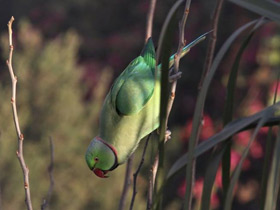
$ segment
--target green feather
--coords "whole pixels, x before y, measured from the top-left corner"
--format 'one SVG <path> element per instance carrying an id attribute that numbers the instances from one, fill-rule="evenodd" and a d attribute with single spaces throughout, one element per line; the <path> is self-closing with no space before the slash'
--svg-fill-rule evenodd
<path id="1" fill-rule="evenodd" d="M 140 55 L 131 62 L 115 81 L 105 99 L 102 109 L 100 119 L 99 137 L 109 145 L 116 150 L 117 156 L 117 163 L 120 164 L 124 163 L 137 147 L 141 139 L 156 129 L 159 125 L 160 99 L 160 71 L 155 71 L 155 67 L 156 63 L 155 58 L 155 50 L 151 37 L 144 47 Z M 96 154 L 100 153 L 101 149 L 105 150 L 103 146 L 99 148 L 90 143 L 86 155 L 86 159 L 89 166 L 91 166 L 96 163 L 90 159 Z M 204 34 L 183 48 L 181 56 L 183 56 L 195 45 L 206 38 Z M 109 152 L 110 156 L 112 160 L 103 160 L 103 166 L 101 158 L 99 159 L 100 169 L 107 170 L 104 163 L 112 166 L 112 161 L 113 153 Z M 174 55 L 170 57 L 170 66 L 174 65 Z M 107 158 L 103 154 L 102 159 Z M 160 65 L 158 67 L 160 70 Z"/>
<path id="2" fill-rule="evenodd" d="M 115 82 L 111 91 L 112 98 L 111 96 L 112 103 L 115 107 L 118 112 L 123 115 L 130 115 L 138 113 L 142 109 L 152 96 L 154 89 L 155 82 L 154 78 L 155 66 L 155 53 L 153 44 L 150 38 L 147 43 L 143 49 L 141 55 L 132 61 L 124 71 Z"/>

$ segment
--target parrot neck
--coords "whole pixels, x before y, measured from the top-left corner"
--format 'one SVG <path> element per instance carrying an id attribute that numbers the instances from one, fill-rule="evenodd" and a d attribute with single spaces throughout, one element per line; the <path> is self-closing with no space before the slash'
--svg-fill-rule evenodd
<path id="1" fill-rule="evenodd" d="M 111 149 L 114 154 L 115 158 L 115 162 L 111 169 L 109 170 L 112 170 L 116 168 L 119 164 L 118 163 L 118 159 L 117 150 L 111 145 L 106 142 L 101 138 L 100 138 L 98 135 L 95 139 L 101 142 Z"/>

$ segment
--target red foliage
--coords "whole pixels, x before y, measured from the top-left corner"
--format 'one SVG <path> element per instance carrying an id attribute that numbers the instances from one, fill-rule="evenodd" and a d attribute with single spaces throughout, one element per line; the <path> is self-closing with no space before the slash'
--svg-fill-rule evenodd
<path id="1" fill-rule="evenodd" d="M 203 124 L 201 133 L 200 138 L 200 140 L 205 140 L 214 135 L 215 133 L 214 124 L 213 126 L 213 121 L 209 115 L 204 115 L 203 120 Z M 188 120 L 186 124 L 182 130 L 181 138 L 183 142 L 187 142 L 190 137 L 192 128 L 192 120 Z"/>
<path id="2" fill-rule="evenodd" d="M 204 181 L 205 180 L 201 177 L 195 181 L 195 183 L 193 189 L 193 195 L 195 199 L 200 200 L 202 197 Z M 186 189 L 186 184 L 185 179 L 180 186 L 177 191 L 178 196 L 182 198 L 184 198 Z M 215 193 L 213 193 L 211 197 L 211 207 L 214 208 L 218 207 L 220 202 L 217 194 Z"/>

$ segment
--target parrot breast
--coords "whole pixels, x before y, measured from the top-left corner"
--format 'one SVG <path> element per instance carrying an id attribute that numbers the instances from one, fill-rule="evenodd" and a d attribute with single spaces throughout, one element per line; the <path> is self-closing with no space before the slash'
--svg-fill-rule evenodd
<path id="1" fill-rule="evenodd" d="M 121 164 L 127 160 L 129 156 L 133 153 L 139 144 L 140 140 L 156 129 L 159 125 L 160 96 L 160 76 L 159 74 L 155 80 L 154 91 L 152 95 L 149 100 L 138 113 L 130 115 L 123 115 L 119 113 L 114 105 L 111 101 L 111 96 L 109 93 L 106 98 L 102 109 L 100 121 L 100 137 L 115 148 L 118 155 L 118 163 Z"/>

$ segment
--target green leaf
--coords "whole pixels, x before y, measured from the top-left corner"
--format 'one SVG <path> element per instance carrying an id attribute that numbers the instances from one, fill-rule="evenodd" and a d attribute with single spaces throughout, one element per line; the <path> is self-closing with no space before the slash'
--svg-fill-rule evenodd
<path id="1" fill-rule="evenodd" d="M 276 143 L 275 151 L 273 153 L 273 148 L 274 144 L 272 140 L 272 127 L 270 127 L 267 139 L 265 155 L 264 162 L 262 177 L 261 188 L 261 202 L 260 202 L 262 210 L 271 208 L 272 209 L 276 207 L 277 200 L 277 196 L 278 192 L 276 194 L 276 191 L 272 189 L 277 183 L 273 182 L 273 176 L 277 177 L 277 173 L 279 178 L 279 168 L 277 172 L 277 168 L 277 166 L 275 162 L 277 158 L 280 154 L 279 153 L 279 143 L 280 133 L 278 133 L 278 135 Z M 278 75 L 277 84 L 275 89 L 274 96 L 273 104 L 275 104 L 277 99 L 278 86 L 279 86 L 280 71 L 278 71 Z M 270 168 L 271 166 L 271 154 L 273 154 L 272 168 Z"/>
<path id="2" fill-rule="evenodd" d="M 208 140 L 204 141 L 197 146 L 194 150 L 194 157 L 196 158 L 218 144 L 224 141 L 235 134 L 245 130 L 250 129 L 256 127 L 264 112 L 268 110 L 272 110 L 274 113 L 274 115 L 271 115 L 265 122 L 264 126 L 268 126 L 275 125 L 279 123 L 280 123 L 280 102 L 279 102 L 274 105 L 270 106 L 259 112 L 251 116 L 235 120 L 227 125 L 225 128 L 218 133 L 208 139 Z M 188 157 L 188 153 L 186 153 L 177 160 L 173 165 L 169 171 L 167 177 L 169 179 L 174 175 L 181 169 L 188 164 L 187 157 Z"/>
<path id="3" fill-rule="evenodd" d="M 267 189 L 266 193 L 265 210 L 274 210 L 276 209 L 278 193 L 279 193 L 279 186 L 280 170 L 280 130 L 279 130 L 273 155 L 272 166 L 270 171 Z"/>
<path id="4" fill-rule="evenodd" d="M 160 135 L 160 141 L 164 141 L 166 126 L 165 124 L 167 116 L 167 106 L 169 95 L 169 87 L 168 89 L 169 83 L 168 79 L 169 73 L 169 60 L 171 53 L 171 49 L 172 45 L 170 40 L 172 40 L 174 35 L 175 23 L 176 17 L 176 13 L 179 7 L 183 1 L 177 1 L 171 9 L 165 21 L 161 32 L 158 46 L 157 63 L 161 63 L 161 91 L 160 112 L 160 129 L 159 127 Z"/>
<path id="5" fill-rule="evenodd" d="M 271 166 L 271 155 L 273 152 L 273 145 L 274 147 L 272 136 L 272 127 L 270 127 L 268 133 L 266 141 L 265 150 L 265 154 L 263 166 L 262 172 L 262 176 L 260 194 L 260 209 L 263 210 L 264 210 L 264 208 L 266 197 L 267 186 L 270 168 Z"/>
<path id="6" fill-rule="evenodd" d="M 260 129 L 265 123 L 269 118 L 269 117 L 274 115 L 275 114 L 275 110 L 271 109 L 266 109 L 260 114 L 262 114 L 259 120 L 256 128 L 252 136 L 251 137 L 249 142 L 242 155 L 240 160 L 233 173 L 230 183 L 229 188 L 227 192 L 224 209 L 227 210 L 231 210 L 232 206 L 233 193 L 235 185 L 237 182 L 238 181 L 241 170 L 243 163 L 249 152 L 249 150 Z"/>
<path id="7" fill-rule="evenodd" d="M 206 97 L 210 84 L 219 65 L 222 59 L 233 42 L 240 34 L 241 33 L 249 27 L 259 22 L 259 19 L 252 21 L 244 25 L 235 31 L 226 41 L 219 51 L 217 55 L 214 60 L 209 72 L 206 76 L 199 94 L 195 109 L 193 120 L 193 125 L 191 133 L 190 141 L 189 146 L 189 156 L 185 155 L 177 161 L 175 163 L 171 168 L 168 174 L 170 174 L 168 176 L 175 173 L 177 169 L 179 170 L 189 162 L 193 160 L 195 156 L 194 149 L 199 130 L 201 117 Z M 187 169 L 187 177 L 191 177 L 191 170 Z M 186 159 L 183 158 L 188 158 Z"/>
<path id="8" fill-rule="evenodd" d="M 153 204 L 153 209 L 161 209 L 162 201 L 162 195 L 164 184 L 165 177 L 164 168 L 164 146 L 166 126 L 167 113 L 167 109 L 169 94 L 169 83 L 168 79 L 169 73 L 169 58 L 171 54 L 171 40 L 173 39 L 175 28 L 176 13 L 179 7 L 183 2 L 182 0 L 178 0 L 173 6 L 170 10 L 166 18 L 160 34 L 159 42 L 158 46 L 157 63 L 161 63 L 161 88 L 160 111 L 160 121 L 159 134 L 160 132 L 159 139 L 158 149 L 159 159 L 158 168 L 156 176 L 156 182 L 155 186 L 154 193 L 155 200 Z M 156 71 L 160 70 L 157 67 Z M 158 74 L 154 75 L 157 76 Z"/>
<path id="9" fill-rule="evenodd" d="M 238 5 L 254 12 L 262 16 L 264 16 L 278 23 L 280 23 L 280 3 L 272 0 L 228 0 Z"/>
<path id="10" fill-rule="evenodd" d="M 271 164 L 271 154 L 273 154 L 273 148 L 274 144 L 272 140 L 272 127 L 269 128 L 267 139 L 266 142 L 265 154 L 263 167 L 262 174 L 261 186 L 260 207 L 261 210 L 264 210 L 265 206 L 266 195 L 269 173 Z M 274 97 L 273 104 L 275 104 L 277 99 L 278 86 L 279 86 L 280 71 L 278 71 L 277 85 L 276 86 L 274 93 Z"/>
<path id="11" fill-rule="evenodd" d="M 204 81 L 202 85 L 201 91 L 199 93 L 198 99 L 196 105 L 193 118 L 193 124 L 188 148 L 189 154 L 184 162 L 186 163 L 188 162 L 186 173 L 186 183 L 192 183 L 193 171 L 193 161 L 195 157 L 194 151 L 198 137 L 199 137 L 199 131 L 205 102 L 207 93 L 209 89 L 210 84 L 219 65 L 222 59 L 233 42 L 240 34 L 242 32 L 249 27 L 259 22 L 259 19 L 250 22 L 244 25 L 235 31 L 226 41 L 219 51 L 217 55 L 214 60 L 209 72 L 206 76 Z M 190 192 L 191 192 L 190 188 L 186 188 L 185 201 L 185 205 L 187 208 L 190 198 Z"/>
<path id="12" fill-rule="evenodd" d="M 225 105 L 224 118 L 223 122 L 224 124 L 225 125 L 232 121 L 234 100 L 235 89 L 238 73 L 239 64 L 242 56 L 251 39 L 253 36 L 254 32 L 257 27 L 254 27 L 253 29 L 246 38 L 243 42 L 238 52 L 231 70 L 228 82 L 227 89 L 226 101 Z M 231 154 L 231 140 L 230 138 L 223 144 L 226 148 L 223 158 L 222 163 L 222 174 L 223 192 L 227 192 L 228 187 L 230 182 L 230 176 Z"/>
<path id="13" fill-rule="evenodd" d="M 226 148 L 225 146 L 222 150 L 218 150 L 214 151 L 210 158 L 209 163 L 206 170 L 204 181 L 202 197 L 201 202 L 201 210 L 208 210 L 210 209 L 210 205 L 212 190 L 214 182 L 216 177 L 217 171 L 219 167 L 219 164 L 222 158 Z"/>

